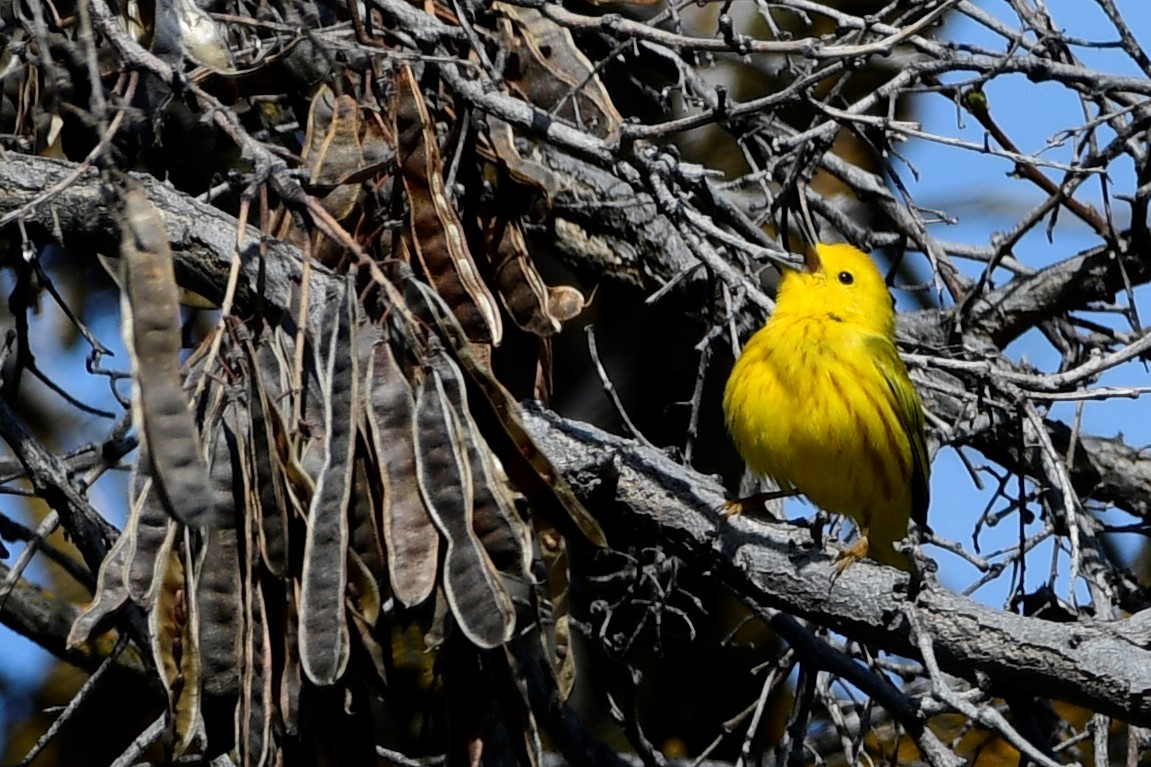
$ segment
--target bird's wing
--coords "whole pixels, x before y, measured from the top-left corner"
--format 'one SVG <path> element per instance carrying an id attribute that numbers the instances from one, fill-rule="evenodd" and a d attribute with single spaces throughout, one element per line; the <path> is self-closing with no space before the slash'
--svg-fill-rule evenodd
<path id="1" fill-rule="evenodd" d="M 892 406 L 901 425 L 908 437 L 912 456 L 912 476 L 911 481 L 912 503 L 911 516 L 918 525 L 927 529 L 927 515 L 930 498 L 929 474 L 930 465 L 926 442 L 923 410 L 914 386 L 909 377 L 907 370 L 894 345 L 885 338 L 876 336 L 868 339 L 867 345 L 872 359 L 886 383 Z"/>

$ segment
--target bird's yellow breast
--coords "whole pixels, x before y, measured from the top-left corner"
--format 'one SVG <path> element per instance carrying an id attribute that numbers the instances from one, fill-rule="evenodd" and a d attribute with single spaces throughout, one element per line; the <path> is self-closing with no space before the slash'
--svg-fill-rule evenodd
<path id="1" fill-rule="evenodd" d="M 837 320 L 831 311 L 821 315 L 793 317 L 778 314 L 749 340 L 734 368 L 725 390 L 724 407 L 727 423 L 737 447 L 752 470 L 772 478 L 786 489 L 796 489 L 822 509 L 850 516 L 863 527 L 870 527 L 872 543 L 898 540 L 906 534 L 911 508 L 912 447 L 892 404 L 887 382 L 866 351 L 867 331 Z"/>

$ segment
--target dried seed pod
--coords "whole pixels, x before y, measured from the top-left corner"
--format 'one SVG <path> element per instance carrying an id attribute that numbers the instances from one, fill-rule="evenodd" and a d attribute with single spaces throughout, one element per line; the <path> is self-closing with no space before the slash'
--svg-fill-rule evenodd
<path id="1" fill-rule="evenodd" d="M 381 522 L 387 554 L 388 573 L 393 592 L 401 604 L 410 607 L 424 602 L 433 591 L 438 575 L 439 533 L 432 524 L 420 492 L 416 466 L 415 403 L 410 387 L 387 341 L 380 341 L 373 345 L 367 383 L 368 391 L 367 423 L 384 489 Z"/>
<path id="2" fill-rule="evenodd" d="M 416 438 L 419 485 L 431 518 L 444 537 L 446 547 L 443 570 L 443 588 L 452 613 L 465 636 L 477 646 L 489 648 L 499 646 L 512 636 L 515 618 L 514 607 L 498 573 L 474 532 L 473 525 L 473 483 L 459 416 L 446 395 L 444 383 L 435 365 L 424 368 L 424 378 L 419 388 L 416 403 Z M 445 353 L 433 339 L 430 355 Z"/>
<path id="3" fill-rule="evenodd" d="M 319 403 L 324 412 L 324 432 L 321 439 L 326 450 L 326 457 L 308 513 L 300 596 L 300 652 L 303 668 L 309 679 L 319 685 L 332 685 L 343 675 L 350 652 L 349 630 L 344 609 L 344 597 L 347 584 L 347 557 L 349 533 L 347 511 L 351 490 L 356 428 L 355 403 L 357 399 L 358 380 L 354 339 L 356 295 L 353 284 L 347 283 L 322 350 L 321 386 L 324 392 Z"/>
<path id="4" fill-rule="evenodd" d="M 133 420 L 138 428 L 150 475 L 166 511 L 185 525 L 200 526 L 212 512 L 212 496 L 203 492 L 208 483 L 198 432 L 183 388 L 179 365 L 181 343 L 178 294 L 170 248 L 162 218 L 138 184 L 133 181 L 121 197 L 121 266 L 120 271 L 122 328 L 133 369 Z"/>

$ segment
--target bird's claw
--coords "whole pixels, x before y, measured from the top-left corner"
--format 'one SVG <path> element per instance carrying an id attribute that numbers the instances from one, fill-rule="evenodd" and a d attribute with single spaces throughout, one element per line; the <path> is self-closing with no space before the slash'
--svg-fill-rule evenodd
<path id="1" fill-rule="evenodd" d="M 863 559 L 867 558 L 869 551 L 869 542 L 867 536 L 861 536 L 850 546 L 842 550 L 836 555 L 835 572 L 832 577 L 832 583 L 840 577 L 850 566 Z"/>

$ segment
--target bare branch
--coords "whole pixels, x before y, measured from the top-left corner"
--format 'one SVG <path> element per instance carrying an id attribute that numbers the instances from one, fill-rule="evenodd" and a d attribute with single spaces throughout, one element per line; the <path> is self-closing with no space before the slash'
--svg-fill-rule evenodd
<path id="1" fill-rule="evenodd" d="M 1151 722 L 1151 651 L 1144 649 L 1151 632 L 1151 609 L 1120 621 L 1060 623 L 1018 616 L 994 609 L 931 585 L 909 600 L 906 575 L 865 561 L 853 567 L 852 577 L 831 582 L 835 552 L 815 548 L 807 530 L 792 525 L 743 519 L 715 533 L 724 491 L 711 480 L 686 470 L 660 453 L 529 405 L 525 419 L 531 432 L 581 494 L 612 497 L 635 524 L 697 566 L 713 572 L 769 619 L 775 609 L 801 616 L 899 655 L 920 657 L 907 615 L 911 612 L 931 636 L 941 669 L 976 682 L 983 678 L 1010 690 L 1066 700 L 1136 723 Z"/>

